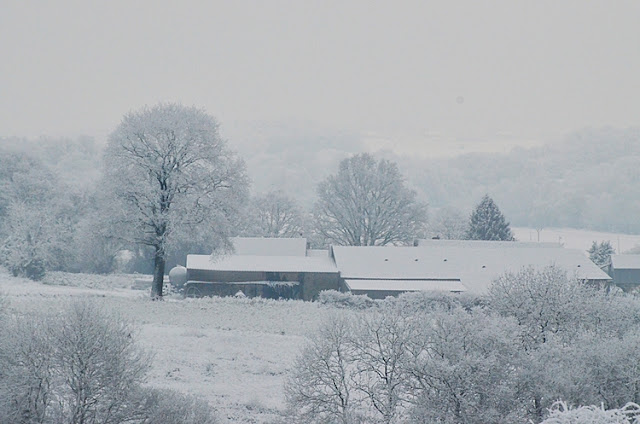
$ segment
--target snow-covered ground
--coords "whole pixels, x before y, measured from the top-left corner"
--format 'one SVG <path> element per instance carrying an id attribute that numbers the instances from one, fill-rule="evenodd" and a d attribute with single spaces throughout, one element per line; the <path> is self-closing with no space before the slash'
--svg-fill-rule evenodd
<path id="1" fill-rule="evenodd" d="M 573 229 L 569 228 L 543 228 L 540 232 L 539 240 L 537 229 L 522 227 L 512 227 L 512 230 L 517 240 L 522 241 L 533 241 L 562 243 L 565 247 L 578 249 L 587 251 L 590 248 L 593 241 L 609 241 L 617 253 L 623 253 L 635 247 L 640 245 L 640 235 L 634 235 Z"/>
<path id="2" fill-rule="evenodd" d="M 333 308 L 310 302 L 228 298 L 192 299 L 167 298 L 164 302 L 151 302 L 146 293 L 126 288 L 134 276 L 101 276 L 55 273 L 48 276 L 45 284 L 13 277 L 0 267 L 0 291 L 8 301 L 10 312 L 17 314 L 29 314 L 38 311 L 59 309 L 67 301 L 74 298 L 89 297 L 96 299 L 135 322 L 140 330 L 138 341 L 156 354 L 149 378 L 149 385 L 174 389 L 201 396 L 218 409 L 223 422 L 244 423 L 265 423 L 275 420 L 284 406 L 283 382 L 294 358 L 305 340 L 305 335 L 312 331 Z M 109 288 L 110 277 L 115 286 Z"/>

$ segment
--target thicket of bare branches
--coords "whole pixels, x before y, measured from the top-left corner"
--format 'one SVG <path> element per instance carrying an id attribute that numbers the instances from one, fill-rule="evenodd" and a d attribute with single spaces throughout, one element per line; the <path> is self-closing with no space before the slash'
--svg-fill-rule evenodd
<path id="1" fill-rule="evenodd" d="M 264 194 L 255 196 L 251 200 L 245 213 L 246 216 L 244 226 L 241 230 L 241 235 L 252 237 L 274 237 L 278 238 L 283 237 L 289 238 L 302 237 L 305 233 L 305 216 L 301 207 L 297 204 L 295 200 L 279 190 L 275 190 Z"/>
<path id="2" fill-rule="evenodd" d="M 371 423 L 507 423 L 540 422 L 546 418 L 553 403 L 562 398 L 569 405 L 601 405 L 606 409 L 622 408 L 627 402 L 640 402 L 640 299 L 587 286 L 554 266 L 538 272 L 528 269 L 500 278 L 485 299 L 417 293 L 387 300 L 365 310 L 342 310 L 340 316 L 321 328 L 301 354 L 286 385 L 291 416 L 310 422 Z"/>

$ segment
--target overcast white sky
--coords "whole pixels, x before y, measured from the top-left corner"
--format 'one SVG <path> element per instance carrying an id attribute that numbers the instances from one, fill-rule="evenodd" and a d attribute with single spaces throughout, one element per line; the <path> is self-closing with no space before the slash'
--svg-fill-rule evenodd
<path id="1" fill-rule="evenodd" d="M 177 101 L 206 108 L 232 133 L 255 121 L 302 125 L 307 121 L 323 127 L 366 134 L 371 139 L 395 142 L 398 150 L 423 153 L 437 142 L 471 145 L 503 140 L 505 144 L 557 138 L 575 129 L 608 125 L 620 127 L 640 125 L 640 1 L 375 1 L 161 1 L 0 1 L 0 135 L 102 135 L 113 129 L 126 111 L 160 101 Z"/>

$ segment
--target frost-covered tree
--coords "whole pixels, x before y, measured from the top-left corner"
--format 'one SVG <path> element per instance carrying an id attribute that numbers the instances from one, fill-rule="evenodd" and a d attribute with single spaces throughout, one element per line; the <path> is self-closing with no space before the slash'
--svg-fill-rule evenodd
<path id="1" fill-rule="evenodd" d="M 384 245 L 404 245 L 412 243 L 415 238 L 423 234 L 425 228 L 427 207 L 416 200 L 416 193 L 405 186 L 405 182 L 396 164 L 387 160 L 376 161 L 372 155 L 364 153 L 344 160 L 340 163 L 338 173 L 330 176 L 318 185 L 318 200 L 315 205 L 314 212 L 316 232 L 328 242 L 343 245 L 365 246 Z"/>
<path id="2" fill-rule="evenodd" d="M 56 195 L 59 191 L 56 176 L 48 171 L 40 161 L 26 154 L 1 150 L 0 155 L 0 260 L 13 274 L 38 279 L 44 277 L 52 243 L 56 234 L 52 227 L 55 222 L 53 205 L 56 201 Z"/>
<path id="3" fill-rule="evenodd" d="M 610 242 L 611 241 L 603 241 L 599 243 L 595 241 L 593 241 L 591 246 L 588 251 L 590 260 L 592 261 L 597 265 L 601 267 L 609 264 L 611 260 L 611 255 L 615 253 L 615 251 Z"/>
<path id="4" fill-rule="evenodd" d="M 339 302 L 347 310 L 320 327 L 295 363 L 286 388 L 294 422 L 439 423 L 503 423 L 542 422 L 557 399 L 565 399 L 569 405 L 602 405 L 604 409 L 621 408 L 628 402 L 640 403 L 640 300 L 622 292 L 616 293 L 587 286 L 554 266 L 537 272 L 529 269 L 502 277 L 488 295 L 475 299 L 424 293 L 410 293 L 362 308 L 362 302 Z"/>
<path id="5" fill-rule="evenodd" d="M 93 302 L 79 301 L 67 305 L 55 313 L 37 312 L 28 316 L 0 316 L 0 423 L 26 423 L 123 424 L 127 423 L 144 424 L 155 423 L 178 424 L 213 424 L 218 422 L 213 410 L 203 401 L 168 390 L 160 390 L 143 387 L 152 357 L 135 340 L 136 330 L 129 321 Z"/>
<path id="6" fill-rule="evenodd" d="M 213 228 L 216 237 L 212 237 L 211 244 L 226 239 L 231 226 L 230 222 L 237 213 L 239 205 L 245 202 L 248 184 L 244 164 L 236 155 L 227 148 L 226 143 L 219 135 L 217 121 L 201 109 L 174 104 L 159 104 L 126 114 L 120 124 L 110 136 L 105 155 L 105 184 L 120 202 L 121 213 L 119 217 L 122 225 L 130 229 L 128 233 L 132 241 L 154 248 L 154 277 L 152 287 L 152 298 L 161 297 L 167 247 L 181 238 L 197 237 Z"/>
<path id="7" fill-rule="evenodd" d="M 488 308 L 506 318 L 515 318 L 518 325 L 518 339 L 521 345 L 521 361 L 518 365 L 520 394 L 523 403 L 528 407 L 530 416 L 540 421 L 552 402 L 560 398 L 583 404 L 602 403 L 609 407 L 621 406 L 628 401 L 636 401 L 635 384 L 640 381 L 640 370 L 633 364 L 640 361 L 635 354 L 638 337 L 634 334 L 626 334 L 640 322 L 640 304 L 633 298 L 592 287 L 567 274 L 565 270 L 554 265 L 538 271 L 530 268 L 504 275 L 494 282 L 489 291 Z"/>
<path id="8" fill-rule="evenodd" d="M 427 315 L 421 325 L 422 337 L 413 339 L 412 358 L 406 365 L 407 384 L 412 388 L 410 392 L 415 396 L 409 422 L 416 423 L 458 423 L 525 422 L 523 408 L 516 401 L 516 383 L 514 372 L 518 346 L 513 337 L 516 329 L 513 321 L 490 315 L 481 310 L 466 311 L 458 307 L 451 310 L 437 310 Z"/>
<path id="9" fill-rule="evenodd" d="M 438 210 L 430 220 L 429 225 L 429 230 L 430 236 L 448 240 L 464 240 L 468 230 L 468 220 L 456 208 L 444 208 L 439 210 Z"/>
<path id="10" fill-rule="evenodd" d="M 35 279 L 42 278 L 46 270 L 70 270 L 75 260 L 72 245 L 73 234 L 79 217 L 83 212 L 79 194 L 70 191 L 68 186 L 61 182 L 56 173 L 47 169 L 43 162 L 26 153 L 12 152 L 0 149 L 0 261 L 15 274 Z"/>
<path id="11" fill-rule="evenodd" d="M 8 209 L 4 223 L 6 235 L 0 250 L 0 257 L 3 263 L 14 276 L 22 276 L 38 281 L 44 277 L 50 256 L 51 247 L 53 242 L 55 233 L 53 229 L 54 222 L 45 211 L 23 202 L 12 202 Z"/>
<path id="12" fill-rule="evenodd" d="M 472 213 L 470 218 L 469 227 L 466 234 L 466 238 L 472 240 L 487 240 L 510 241 L 514 240 L 509 224 L 493 200 L 486 194 L 481 201 L 476 207 Z"/>
<path id="13" fill-rule="evenodd" d="M 357 399 L 354 399 L 353 374 L 353 353 L 350 343 L 352 331 L 349 321 L 346 316 L 334 316 L 329 319 L 309 341 L 294 364 L 292 373 L 285 385 L 285 393 L 291 416 L 298 422 L 354 424 L 357 416 Z"/>
<path id="14" fill-rule="evenodd" d="M 515 317 L 521 329 L 521 343 L 528 349 L 545 342 L 554 334 L 570 332 L 575 332 L 583 319 L 586 308 L 587 297 L 593 294 L 576 279 L 568 276 L 566 270 L 555 266 L 551 266 L 541 270 L 526 268 L 516 273 L 507 273 L 499 277 L 491 286 L 489 292 L 490 306 L 492 310 L 504 316 Z"/>
<path id="15" fill-rule="evenodd" d="M 355 323 L 350 345 L 352 347 L 354 368 L 354 386 L 357 391 L 364 395 L 374 418 L 376 422 L 387 424 L 403 422 L 405 418 L 403 414 L 407 399 L 407 374 L 403 368 L 410 355 L 410 347 L 421 335 L 417 330 L 415 315 L 403 313 L 403 310 L 384 303 L 381 308 L 363 316 Z"/>
<path id="16" fill-rule="evenodd" d="M 85 204 L 85 213 L 79 220 L 74 233 L 74 247 L 76 251 L 76 269 L 81 272 L 105 274 L 115 271 L 119 253 L 131 246 L 126 241 L 125 234 L 117 223 L 119 212 L 117 202 L 112 202 L 112 198 L 97 188 L 88 198 Z"/>
<path id="17" fill-rule="evenodd" d="M 303 214 L 300 208 L 297 204 L 294 199 L 286 195 L 281 191 L 274 191 L 261 195 L 255 196 L 251 201 L 250 207 L 247 211 L 247 228 L 242 232 L 248 236 L 265 237 L 284 237 L 288 238 L 301 237 L 304 233 L 304 223 Z"/>

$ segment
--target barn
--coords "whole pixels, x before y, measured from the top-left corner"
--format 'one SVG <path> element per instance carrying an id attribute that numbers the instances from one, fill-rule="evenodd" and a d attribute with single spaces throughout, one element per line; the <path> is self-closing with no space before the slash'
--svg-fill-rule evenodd
<path id="1" fill-rule="evenodd" d="M 235 238 L 231 240 L 235 248 L 234 254 L 214 256 L 206 255 L 187 255 L 187 275 L 189 280 L 185 288 L 188 295 L 233 295 L 239 292 L 249 296 L 314 300 L 322 290 L 339 290 L 356 294 L 365 294 L 374 299 L 379 299 L 409 291 L 464 292 L 479 294 L 485 293 L 495 279 L 507 272 L 517 272 L 527 267 L 538 269 L 553 265 L 563 268 L 572 276 L 593 284 L 606 285 L 611 284 L 611 277 L 590 261 L 583 251 L 564 248 L 560 244 L 483 241 L 420 240 L 413 246 L 392 246 L 382 247 L 360 246 L 333 246 L 328 250 L 307 249 L 306 239 Z"/>
<path id="2" fill-rule="evenodd" d="M 591 261 L 582 251 L 575 249 L 566 249 L 558 244 L 550 243 L 533 243 L 481 241 L 419 240 L 416 247 L 351 247 L 333 246 L 332 253 L 337 267 L 340 272 L 342 288 L 358 294 L 367 294 L 371 297 L 378 298 L 403 292 L 421 290 L 455 292 L 485 293 L 495 279 L 507 272 L 517 272 L 527 267 L 538 269 L 553 265 L 563 268 L 572 276 L 594 284 L 611 284 L 611 278 Z"/>
<path id="3" fill-rule="evenodd" d="M 606 285 L 611 284 L 611 278 L 589 259 L 584 251 L 577 249 L 567 249 L 556 243 L 516 242 L 510 241 L 481 241 L 419 240 L 418 245 L 432 261 L 434 269 L 453 269 L 468 290 L 475 293 L 485 293 L 495 279 L 507 272 L 514 273 L 518 272 L 525 268 L 531 267 L 537 270 L 553 265 L 566 270 L 569 276 L 577 278 L 585 282 L 597 285 Z"/>
<path id="4" fill-rule="evenodd" d="M 249 297 L 288 298 L 311 300 L 315 299 L 321 290 L 339 289 L 339 273 L 328 250 L 317 250 L 307 249 L 307 241 L 303 238 L 231 238 L 234 249 L 233 254 L 217 255 L 187 255 L 187 271 L 188 281 L 184 289 L 188 296 L 218 295 L 223 296 L 233 295 L 240 292 Z"/>
<path id="5" fill-rule="evenodd" d="M 331 250 L 341 277 L 341 289 L 356 294 L 365 294 L 374 299 L 379 299 L 409 291 L 426 291 L 459 292 L 467 291 L 455 273 L 448 270 L 441 272 L 430 268 L 430 262 L 421 249 L 414 247 L 333 246 Z"/>

